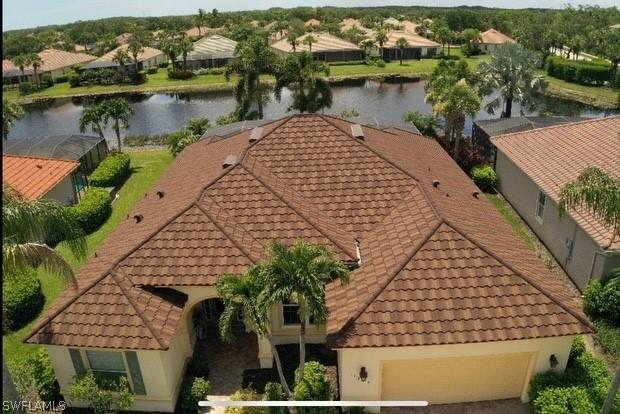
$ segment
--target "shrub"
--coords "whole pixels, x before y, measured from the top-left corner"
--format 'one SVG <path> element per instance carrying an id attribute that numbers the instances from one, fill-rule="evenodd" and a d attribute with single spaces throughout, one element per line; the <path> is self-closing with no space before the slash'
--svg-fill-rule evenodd
<path id="1" fill-rule="evenodd" d="M 532 379 L 530 383 L 529 397 L 531 401 L 536 400 L 541 393 L 545 390 L 549 388 L 556 388 L 566 386 L 568 382 L 564 375 L 555 371 L 550 370 L 548 371 L 536 374 Z"/>
<path id="2" fill-rule="evenodd" d="M 3 301 L 3 308 L 8 326 L 3 325 L 3 331 L 18 329 L 34 319 L 38 315 L 42 308 L 44 303 L 44 297 L 41 289 L 41 285 L 34 269 L 27 268 L 17 274 L 6 275 L 3 279 L 3 289 L 2 293 Z"/>
<path id="3" fill-rule="evenodd" d="M 366 64 L 367 60 L 352 60 L 350 61 L 343 61 L 329 62 L 329 66 L 342 66 L 357 65 L 361 65 Z"/>
<path id="4" fill-rule="evenodd" d="M 185 80 L 193 78 L 195 76 L 193 72 L 192 71 L 180 70 L 174 69 L 176 70 L 169 70 L 168 73 L 168 77 L 169 79 L 178 80 Z"/>
<path id="5" fill-rule="evenodd" d="M 616 70 L 615 81 L 615 88 L 616 88 L 620 89 L 620 69 L 618 69 Z"/>
<path id="6" fill-rule="evenodd" d="M 208 118 L 204 117 L 200 117 L 196 118 L 191 118 L 186 127 L 194 134 L 199 137 L 203 135 L 207 131 L 210 126 L 210 122 Z"/>
<path id="7" fill-rule="evenodd" d="M 270 382 L 265 385 L 264 390 L 263 401 L 286 401 L 286 396 L 282 386 L 280 383 Z M 269 407 L 269 414 L 285 414 L 285 408 L 283 407 Z"/>
<path id="8" fill-rule="evenodd" d="M 76 87 L 80 86 L 81 81 L 80 80 L 80 76 L 77 74 L 73 73 L 68 76 L 68 80 L 70 85 L 70 87 Z"/>
<path id="9" fill-rule="evenodd" d="M 295 400 L 304 401 L 328 401 L 333 400 L 333 395 L 330 384 L 326 377 L 326 367 L 315 361 L 305 362 L 303 370 L 297 369 L 295 375 L 295 384 L 293 394 Z M 330 414 L 335 413 L 334 407 L 314 407 L 310 408 L 300 407 L 298 411 L 302 414 L 306 413 L 319 414 Z"/>
<path id="10" fill-rule="evenodd" d="M 167 141 L 168 134 L 145 135 L 139 134 L 137 135 L 128 135 L 123 138 L 123 144 L 130 147 L 133 147 L 149 145 L 165 145 Z"/>
<path id="11" fill-rule="evenodd" d="M 225 72 L 225 67 L 220 67 L 216 68 L 202 68 L 192 72 L 196 75 L 202 76 L 203 75 L 223 75 Z"/>
<path id="12" fill-rule="evenodd" d="M 112 153 L 106 157 L 90 175 L 89 180 L 91 186 L 100 187 L 106 187 L 117 186 L 123 183 L 124 181 L 130 173 L 130 159 L 128 154 L 122 153 Z"/>
<path id="13" fill-rule="evenodd" d="M 566 370 L 566 375 L 571 384 L 579 385 L 585 387 L 590 395 L 591 399 L 598 404 L 602 404 L 607 393 L 611 378 L 605 362 L 589 353 L 585 352 L 578 356 L 573 364 Z"/>
<path id="14" fill-rule="evenodd" d="M 118 410 L 129 410 L 133 404 L 134 396 L 130 389 L 128 381 L 126 377 L 122 377 L 119 382 L 110 389 L 105 388 L 100 386 L 93 374 L 89 374 L 79 378 L 69 386 L 68 393 L 71 399 L 84 402 L 93 410 L 95 414 L 110 414 L 114 413 Z"/>
<path id="15" fill-rule="evenodd" d="M 620 275 L 613 277 L 607 277 L 600 281 L 596 280 L 591 282 L 586 289 L 584 296 L 584 311 L 593 318 L 599 318 L 607 320 L 620 326 Z"/>
<path id="16" fill-rule="evenodd" d="M 208 381 L 201 377 L 195 377 L 192 382 L 190 393 L 191 405 L 198 410 L 198 402 L 206 399 L 209 392 L 210 385 L 209 381 Z"/>
<path id="17" fill-rule="evenodd" d="M 69 75 L 63 75 L 56 77 L 54 80 L 54 82 L 58 84 L 59 83 L 64 83 L 68 82 L 69 79 Z"/>
<path id="18" fill-rule="evenodd" d="M 158 71 L 158 67 L 154 66 L 150 67 L 146 70 L 147 75 L 148 74 L 156 74 Z"/>
<path id="19" fill-rule="evenodd" d="M 48 402 L 61 400 L 60 388 L 55 376 L 51 361 L 45 349 L 41 348 L 34 354 L 24 359 L 15 362 L 20 367 L 17 369 L 12 369 L 13 377 L 19 395 L 26 399 L 32 392 L 36 393 L 36 398 Z"/>
<path id="20" fill-rule="evenodd" d="M 589 400 L 587 391 L 581 387 L 569 387 L 567 388 L 550 388 L 543 391 L 533 403 L 535 414 L 594 414 L 598 413 L 596 406 Z"/>
<path id="21" fill-rule="evenodd" d="M 191 144 L 195 142 L 200 138 L 196 135 L 188 128 L 182 128 L 168 135 L 167 143 L 169 150 L 173 156 L 177 156 L 181 151 Z"/>
<path id="22" fill-rule="evenodd" d="M 493 191 L 495 186 L 497 182 L 497 176 L 493 168 L 489 165 L 476 165 L 471 170 L 471 175 L 473 180 L 477 186 L 485 192 L 489 192 Z"/>
<path id="23" fill-rule="evenodd" d="M 162 62 L 158 64 L 158 67 L 161 68 L 168 68 L 169 66 L 169 62 Z"/>
<path id="24" fill-rule="evenodd" d="M 54 81 L 51 75 L 50 74 L 46 74 L 42 76 L 41 81 L 41 86 L 47 88 L 48 88 L 54 85 Z"/>
<path id="25" fill-rule="evenodd" d="M 85 233 L 91 233 L 101 226 L 109 217 L 112 211 L 112 199 L 109 193 L 103 188 L 95 187 L 91 187 L 86 190 L 83 198 L 78 204 L 69 208 L 70 212 Z"/>
<path id="26" fill-rule="evenodd" d="M 260 400 L 259 396 L 255 390 L 249 389 L 239 389 L 229 397 L 233 401 L 258 401 Z M 269 411 L 265 408 L 261 407 L 228 407 L 224 410 L 226 414 L 265 414 Z"/>
<path id="27" fill-rule="evenodd" d="M 132 84 L 140 84 L 145 83 L 147 79 L 146 74 L 142 71 L 138 72 L 132 71 L 130 71 L 128 75 L 129 79 Z"/>
<path id="28" fill-rule="evenodd" d="M 587 61 L 578 61 L 567 59 L 557 56 L 549 56 L 546 61 L 546 71 L 549 76 L 555 77 L 570 82 L 575 82 L 586 85 L 593 84 L 602 85 L 610 79 L 610 75 L 611 67 L 608 62 L 600 60 Z"/>
<path id="29" fill-rule="evenodd" d="M 386 62 L 382 59 L 378 59 L 375 63 L 377 67 L 381 68 L 385 68 L 386 66 Z"/>
<path id="30" fill-rule="evenodd" d="M 33 87 L 31 82 L 27 81 L 25 81 L 19 84 L 19 92 L 23 95 L 25 95 L 30 93 L 33 91 Z"/>

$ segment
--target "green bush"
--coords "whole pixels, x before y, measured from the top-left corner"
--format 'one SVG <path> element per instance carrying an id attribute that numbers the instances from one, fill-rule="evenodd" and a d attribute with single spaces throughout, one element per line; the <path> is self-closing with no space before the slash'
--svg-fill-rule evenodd
<path id="1" fill-rule="evenodd" d="M 229 397 L 233 401 L 258 401 L 260 400 L 259 396 L 257 392 L 251 389 L 239 389 Z M 261 407 L 228 407 L 224 410 L 226 414 L 268 414 L 268 409 Z"/>
<path id="2" fill-rule="evenodd" d="M 111 153 L 105 158 L 91 174 L 89 178 L 89 182 L 91 186 L 100 187 L 107 187 L 118 186 L 123 183 L 130 173 L 130 158 L 128 154 L 122 153 Z"/>
<path id="3" fill-rule="evenodd" d="M 608 62 L 600 60 L 588 61 L 590 62 L 565 59 L 558 56 L 549 56 L 546 62 L 546 70 L 548 75 L 554 77 L 570 82 L 575 82 L 586 85 L 596 84 L 601 85 L 610 80 L 610 75 L 611 67 Z"/>
<path id="4" fill-rule="evenodd" d="M 303 370 L 297 369 L 295 375 L 295 384 L 293 392 L 294 399 L 300 401 L 328 401 L 333 400 L 333 395 L 330 384 L 326 377 L 326 367 L 315 361 L 305 362 Z M 335 413 L 335 407 L 300 407 L 298 411 L 302 414 L 331 414 Z"/>
<path id="5" fill-rule="evenodd" d="M 564 375 L 555 371 L 548 371 L 542 372 L 535 375 L 532 379 L 530 383 L 529 396 L 531 401 L 536 400 L 541 393 L 545 390 L 549 388 L 555 388 L 567 386 L 568 381 Z"/>
<path id="6" fill-rule="evenodd" d="M 80 86 L 80 77 L 79 75 L 75 73 L 71 73 L 68 77 L 68 81 L 70 85 L 71 88 Z"/>
<path id="7" fill-rule="evenodd" d="M 616 88 L 620 89 L 620 69 L 618 69 L 616 70 L 615 81 L 615 88 Z"/>
<path id="8" fill-rule="evenodd" d="M 586 387 L 591 398 L 596 403 L 601 404 L 604 400 L 610 384 L 611 377 L 606 364 L 603 360 L 597 358 L 589 353 L 585 352 L 577 357 L 575 361 L 566 371 L 567 379 L 573 384 Z"/>
<path id="9" fill-rule="evenodd" d="M 286 397 L 282 385 L 279 383 L 270 382 L 265 385 L 264 389 L 263 400 L 266 401 L 285 401 Z M 269 414 L 285 414 L 285 407 L 269 407 Z"/>
<path id="10" fill-rule="evenodd" d="M 54 370 L 52 366 L 51 360 L 46 350 L 41 347 L 36 353 L 25 358 L 14 362 L 15 365 L 11 371 L 15 385 L 20 396 L 27 397 L 32 391 L 36 391 L 38 398 L 43 401 L 59 401 L 61 398 L 59 385 L 56 379 Z"/>
<path id="11" fill-rule="evenodd" d="M 162 62 L 158 64 L 158 67 L 161 68 L 168 68 L 169 66 L 169 62 Z"/>
<path id="12" fill-rule="evenodd" d="M 194 406 L 198 407 L 198 402 L 201 401 L 206 400 L 209 392 L 210 386 L 210 382 L 201 377 L 195 377 L 193 380 L 190 391 L 190 397 Z"/>
<path id="13" fill-rule="evenodd" d="M 26 268 L 18 274 L 5 275 L 3 278 L 3 287 L 2 291 L 3 303 L 3 308 L 8 325 L 3 325 L 3 331 L 19 329 L 34 319 L 39 313 L 43 307 L 44 301 L 44 297 L 41 289 L 41 285 L 34 269 Z"/>
<path id="14" fill-rule="evenodd" d="M 605 277 L 602 281 L 595 280 L 589 283 L 584 294 L 584 311 L 593 318 L 604 319 L 612 323 L 620 326 L 620 276 Z"/>
<path id="15" fill-rule="evenodd" d="M 353 60 L 349 61 L 343 61 L 329 62 L 329 66 L 344 66 L 357 65 L 361 65 L 366 64 L 366 61 L 364 60 Z"/>
<path id="16" fill-rule="evenodd" d="M 569 387 L 567 388 L 550 388 L 541 392 L 533 403 L 535 414 L 597 414 L 598 411 L 594 403 L 590 401 L 587 391 L 581 387 Z"/>
<path id="17" fill-rule="evenodd" d="M 593 339 L 604 349 L 605 353 L 613 356 L 616 360 L 620 360 L 620 326 L 613 326 L 612 324 L 602 320 L 595 320 L 594 323 L 597 329 L 597 332 Z"/>
<path id="18" fill-rule="evenodd" d="M 31 93 L 33 90 L 32 82 L 26 81 L 19 83 L 19 92 L 23 95 L 25 95 Z"/>
<path id="19" fill-rule="evenodd" d="M 496 173 L 490 165 L 477 165 L 472 168 L 471 173 L 472 178 L 475 184 L 481 189 L 486 192 L 490 192 L 493 191 L 497 182 L 497 177 Z"/>
<path id="20" fill-rule="evenodd" d="M 180 70 L 174 69 L 176 70 L 169 70 L 168 73 L 168 78 L 174 80 L 185 80 L 193 78 L 195 76 L 193 72 L 192 71 Z"/>
<path id="21" fill-rule="evenodd" d="M 152 66 L 154 67 L 149 67 L 146 71 L 147 74 L 156 74 L 158 71 L 158 67 L 156 66 Z"/>
<path id="22" fill-rule="evenodd" d="M 64 83 L 68 82 L 69 78 L 69 75 L 60 75 L 54 79 L 54 81 L 56 84 L 60 83 Z"/>
<path id="23" fill-rule="evenodd" d="M 91 187 L 86 190 L 81 201 L 75 206 L 68 207 L 71 214 L 86 234 L 91 233 L 100 227 L 109 217 L 112 211 L 112 199 L 109 193 L 104 188 L 96 187 Z"/>
<path id="24" fill-rule="evenodd" d="M 50 74 L 46 74 L 41 77 L 41 86 L 45 88 L 48 88 L 53 86 L 54 85 L 54 81 L 51 75 Z"/>
<path id="25" fill-rule="evenodd" d="M 133 404 L 134 400 L 134 396 L 130 389 L 128 381 L 126 377 L 121 377 L 118 383 L 110 389 L 100 386 L 93 374 L 88 374 L 75 380 L 69 387 L 68 392 L 69 397 L 73 400 L 84 402 L 93 410 L 94 414 L 109 414 L 117 412 L 117 408 L 122 411 L 129 410 Z"/>
<path id="26" fill-rule="evenodd" d="M 377 67 L 381 68 L 385 68 L 386 66 L 386 62 L 382 59 L 378 59 L 375 63 Z"/>

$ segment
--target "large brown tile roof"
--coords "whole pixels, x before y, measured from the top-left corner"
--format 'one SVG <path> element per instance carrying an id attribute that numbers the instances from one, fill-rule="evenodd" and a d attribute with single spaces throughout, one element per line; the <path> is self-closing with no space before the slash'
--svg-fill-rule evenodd
<path id="1" fill-rule="evenodd" d="M 66 177 L 79 167 L 79 162 L 75 161 L 25 156 L 3 155 L 3 182 L 9 185 L 25 198 L 31 200 L 35 200 L 41 198 L 51 190 Z"/>
<path id="2" fill-rule="evenodd" d="M 508 36 L 494 29 L 490 29 L 480 34 L 482 44 L 497 44 L 512 43 L 516 43 L 516 41 Z"/>
<path id="3" fill-rule="evenodd" d="M 64 68 L 72 67 L 72 66 L 89 62 L 96 59 L 97 57 L 90 54 L 69 52 L 56 49 L 46 49 L 38 53 L 43 62 L 38 71 L 40 73 L 48 71 L 52 71 Z"/>
<path id="4" fill-rule="evenodd" d="M 407 47 L 440 47 L 440 44 L 429 39 L 423 37 L 413 32 L 407 31 L 392 31 L 388 33 L 388 41 L 384 45 L 385 48 L 398 48 L 397 43 L 400 38 L 405 38 L 410 46 Z"/>
<path id="5" fill-rule="evenodd" d="M 35 328 L 27 342 L 72 346 L 115 347 L 130 349 L 167 349 L 177 325 L 182 301 L 163 295 L 158 289 L 180 286 L 212 286 L 222 274 L 238 273 L 262 259 L 268 242 L 278 239 L 292 244 L 298 237 L 329 246 L 342 260 L 356 264 L 355 238 L 360 241 L 362 259 L 350 285 L 328 287 L 329 320 L 327 330 L 336 346 L 376 346 L 483 341 L 565 335 L 591 331 L 586 318 L 540 261 L 517 238 L 510 227 L 484 198 L 475 199 L 471 193 L 477 189 L 436 142 L 397 128 L 382 130 L 364 126 L 365 139 L 353 138 L 350 122 L 321 115 L 297 115 L 264 124 L 262 138 L 250 145 L 251 130 L 236 132 L 229 136 L 210 136 L 187 148 L 92 257 L 77 277 L 81 291 L 65 293 Z M 111 315 L 128 315 L 132 329 L 124 329 Z M 482 313 L 471 310 L 477 303 L 486 304 Z M 432 180 L 440 180 L 441 184 L 434 188 Z"/>
<path id="6" fill-rule="evenodd" d="M 313 32 L 302 35 L 297 39 L 298 43 L 295 49 L 297 52 L 310 51 L 310 46 L 304 43 L 305 38 L 311 35 L 316 40 L 312 45 L 312 52 L 328 52 L 350 50 L 361 50 L 358 46 L 343 39 L 324 32 Z M 292 46 L 290 44 L 287 39 L 281 39 L 270 46 L 274 48 L 289 53 L 293 52 Z"/>
<path id="7" fill-rule="evenodd" d="M 501 135 L 492 139 L 493 144 L 549 196 L 558 203 L 560 189 L 566 184 L 574 180 L 588 166 L 597 166 L 612 176 L 620 179 L 620 115 L 594 120 L 590 120 L 537 129 L 530 131 Z M 577 209 L 568 212 L 586 232 L 604 249 L 620 250 L 620 240 L 611 229 L 585 210 Z"/>

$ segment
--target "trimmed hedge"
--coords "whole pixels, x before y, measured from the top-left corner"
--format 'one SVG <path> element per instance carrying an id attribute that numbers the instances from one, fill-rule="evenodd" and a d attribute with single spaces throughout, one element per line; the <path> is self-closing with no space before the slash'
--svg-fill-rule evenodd
<path id="1" fill-rule="evenodd" d="M 91 186 L 100 187 L 108 187 L 117 186 L 123 183 L 130 173 L 130 158 L 128 154 L 122 153 L 112 153 L 105 158 L 91 174 L 89 177 L 89 182 Z"/>
<path id="2" fill-rule="evenodd" d="M 3 324 L 3 333 L 10 330 L 17 330 L 33 320 L 39 313 L 43 307 L 45 299 L 41 289 L 41 285 L 34 269 L 26 269 L 20 274 L 6 275 L 3 279 L 3 290 L 2 294 L 3 302 L 3 311 L 6 324 Z"/>
<path id="3" fill-rule="evenodd" d="M 15 364 L 20 369 L 12 369 L 13 377 L 17 390 L 20 395 L 25 397 L 35 389 L 39 398 L 43 401 L 60 401 L 62 398 L 59 385 L 57 381 L 50 357 L 45 349 L 41 348 L 35 353 L 19 360 Z"/>
<path id="4" fill-rule="evenodd" d="M 611 67 L 607 62 L 601 61 L 593 61 L 587 62 L 564 59 L 558 56 L 549 56 L 546 62 L 546 70 L 548 75 L 557 78 L 562 79 L 568 82 L 577 83 L 587 85 L 594 84 L 601 85 L 610 80 L 610 75 Z"/>
<path id="5" fill-rule="evenodd" d="M 495 186 L 497 182 L 497 177 L 496 173 L 490 165 L 477 165 L 472 168 L 471 173 L 472 178 L 476 185 L 481 189 L 486 192 L 493 191 Z"/>
<path id="6" fill-rule="evenodd" d="M 91 187 L 85 190 L 84 198 L 76 205 L 68 208 L 70 212 L 85 233 L 91 233 L 100 227 L 108 218 L 112 211 L 112 199 L 110 195 L 104 188 L 95 187 Z"/>
<path id="7" fill-rule="evenodd" d="M 540 414 L 597 414 L 598 410 L 593 402 L 589 400 L 587 390 L 582 387 L 569 387 L 565 388 L 550 388 L 543 391 L 533 404 L 535 413 Z"/>
<path id="8" fill-rule="evenodd" d="M 584 296 L 584 311 L 593 318 L 604 319 L 616 325 L 620 326 L 620 276 L 616 275 L 603 281 L 593 280 L 587 287 Z M 618 272 L 617 269 L 611 272 Z"/>
<path id="9" fill-rule="evenodd" d="M 340 61 L 328 62 L 329 66 L 341 66 L 358 65 L 362 65 L 366 64 L 366 60 L 352 60 L 350 61 Z"/>
<path id="10" fill-rule="evenodd" d="M 193 78 L 196 75 L 191 71 L 187 70 L 169 70 L 168 73 L 168 77 L 169 79 L 180 80 L 185 80 Z"/>

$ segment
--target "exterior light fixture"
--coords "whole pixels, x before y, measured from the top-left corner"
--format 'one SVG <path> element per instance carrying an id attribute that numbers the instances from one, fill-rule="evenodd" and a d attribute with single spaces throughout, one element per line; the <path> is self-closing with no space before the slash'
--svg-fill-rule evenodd
<path id="1" fill-rule="evenodd" d="M 553 369 L 554 368 L 558 365 L 558 361 L 555 355 L 553 354 L 551 354 L 551 356 L 549 358 L 550 367 Z"/>
<path id="2" fill-rule="evenodd" d="M 365 367 L 363 365 L 360 369 L 359 375 L 359 379 L 363 382 L 365 382 L 368 378 L 368 373 Z"/>

